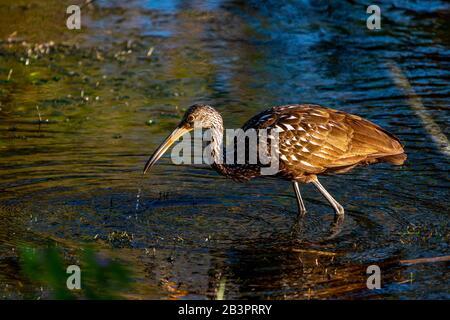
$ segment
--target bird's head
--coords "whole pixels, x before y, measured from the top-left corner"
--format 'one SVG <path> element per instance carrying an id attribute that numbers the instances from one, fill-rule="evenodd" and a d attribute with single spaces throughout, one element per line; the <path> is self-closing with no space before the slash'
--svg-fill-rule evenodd
<path id="1" fill-rule="evenodd" d="M 186 111 L 180 123 L 156 150 L 147 162 L 144 168 L 144 175 L 169 148 L 173 143 L 177 141 L 180 137 L 196 128 L 222 128 L 222 118 L 218 112 L 211 106 L 202 104 L 195 104 Z"/>

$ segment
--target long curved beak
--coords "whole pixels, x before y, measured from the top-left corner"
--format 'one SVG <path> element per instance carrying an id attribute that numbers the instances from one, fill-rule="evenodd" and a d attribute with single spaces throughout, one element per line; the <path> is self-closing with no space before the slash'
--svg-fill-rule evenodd
<path id="1" fill-rule="evenodd" d="M 144 168 L 143 174 L 145 174 L 167 150 L 168 148 L 182 136 L 186 133 L 192 130 L 192 128 L 186 128 L 182 126 L 179 126 L 172 132 L 156 150 L 147 162 Z"/>

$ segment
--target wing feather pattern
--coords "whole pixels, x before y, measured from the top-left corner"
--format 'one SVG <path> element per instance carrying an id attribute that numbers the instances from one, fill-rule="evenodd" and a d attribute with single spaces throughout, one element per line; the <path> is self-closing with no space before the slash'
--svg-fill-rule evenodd
<path id="1" fill-rule="evenodd" d="M 403 148 L 398 138 L 376 125 L 358 116 L 312 104 L 305 104 L 301 105 L 290 105 L 274 107 L 259 114 L 252 118 L 243 126 L 243 130 L 268 128 L 278 130 L 279 137 L 280 175 L 290 179 L 297 179 L 303 176 L 325 173 L 340 173 L 345 172 L 358 165 L 366 164 L 383 161 L 395 164 L 402 164 L 406 158 Z"/>

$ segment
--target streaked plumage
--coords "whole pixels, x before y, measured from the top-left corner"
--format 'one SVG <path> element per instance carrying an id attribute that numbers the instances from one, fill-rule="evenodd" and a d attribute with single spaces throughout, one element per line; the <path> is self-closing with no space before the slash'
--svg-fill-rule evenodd
<path id="1" fill-rule="evenodd" d="M 293 182 L 300 213 L 304 214 L 306 210 L 300 194 L 299 183 L 313 183 L 330 203 L 338 215 L 343 215 L 344 211 L 342 207 L 326 190 L 319 181 L 316 175 L 344 173 L 359 165 L 365 165 L 380 162 L 386 162 L 396 165 L 402 165 L 406 158 L 404 150 L 398 138 L 380 127 L 358 116 L 312 104 L 277 106 L 262 112 L 249 120 L 242 128 L 245 131 L 249 129 L 269 129 L 278 131 L 278 148 L 274 151 L 278 153 L 279 163 L 279 171 L 276 176 Z M 213 108 L 206 105 L 194 105 L 187 111 L 178 127 L 155 152 L 145 166 L 144 173 L 151 167 L 173 142 L 183 134 L 193 129 L 194 122 L 204 128 L 212 128 L 213 140 L 212 156 L 213 162 L 212 167 L 221 174 L 237 181 L 245 181 L 260 175 L 261 164 L 225 164 L 220 161 L 223 136 L 223 125 L 221 115 Z M 266 142 L 264 151 L 270 158 L 271 154 L 270 144 Z M 268 139 L 274 138 L 269 135 Z"/>
<path id="2" fill-rule="evenodd" d="M 250 129 L 271 128 L 278 129 L 280 150 L 280 171 L 279 176 L 289 180 L 295 180 L 301 182 L 309 182 L 311 175 L 335 173 L 345 173 L 356 166 L 380 162 L 388 162 L 394 164 L 401 165 L 406 158 L 403 148 L 398 138 L 376 125 L 358 116 L 312 104 L 276 106 L 253 117 L 243 126 L 244 130 Z"/>

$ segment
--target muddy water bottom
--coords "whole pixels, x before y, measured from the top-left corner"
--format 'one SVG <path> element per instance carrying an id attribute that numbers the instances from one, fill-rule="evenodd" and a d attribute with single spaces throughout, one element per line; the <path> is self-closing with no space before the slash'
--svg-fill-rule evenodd
<path id="1" fill-rule="evenodd" d="M 60 1 L 36 2 L 23 6 L 12 0 L 0 5 L 0 15 L 8 20 L 0 31 L 0 294 L 4 299 L 54 297 L 51 282 L 31 281 L 24 272 L 20 253 L 23 247 L 36 248 L 56 247 L 64 264 L 83 264 L 83 255 L 90 247 L 97 255 L 96 265 L 107 268 L 115 260 L 130 271 L 129 287 L 117 293 L 129 299 L 213 299 L 222 291 L 225 298 L 302 299 L 379 299 L 449 299 L 448 261 L 424 263 L 415 259 L 449 256 L 448 156 L 428 128 L 396 82 L 390 67 L 394 62 L 420 98 L 424 111 L 443 135 L 449 137 L 449 71 L 448 12 L 439 0 L 428 6 L 404 3 L 384 10 L 388 22 L 383 32 L 372 34 L 364 28 L 364 6 L 344 1 L 333 4 L 288 1 L 284 6 L 270 0 L 264 4 L 215 1 L 182 5 L 175 1 L 158 2 L 138 1 L 100 1 L 83 9 L 85 27 L 77 33 L 69 32 L 60 13 L 65 4 Z M 186 107 L 197 102 L 211 103 L 223 114 L 226 127 L 239 128 L 249 117 L 275 104 L 313 102 L 363 116 L 396 134 L 404 143 L 409 158 L 404 167 L 392 167 L 383 164 L 357 169 L 345 175 L 323 178 L 322 183 L 347 210 L 344 222 L 336 226 L 332 210 L 312 186 L 301 186 L 308 213 L 298 221 L 295 195 L 289 182 L 264 177 L 241 185 L 225 179 L 205 166 L 174 166 L 167 154 L 147 176 L 141 174 L 146 158 L 177 124 Z M 381 267 L 382 287 L 378 290 L 368 290 L 366 269 L 373 264 Z M 27 17 L 29 24 L 40 25 L 38 33 L 25 28 L 18 17 Z"/>

